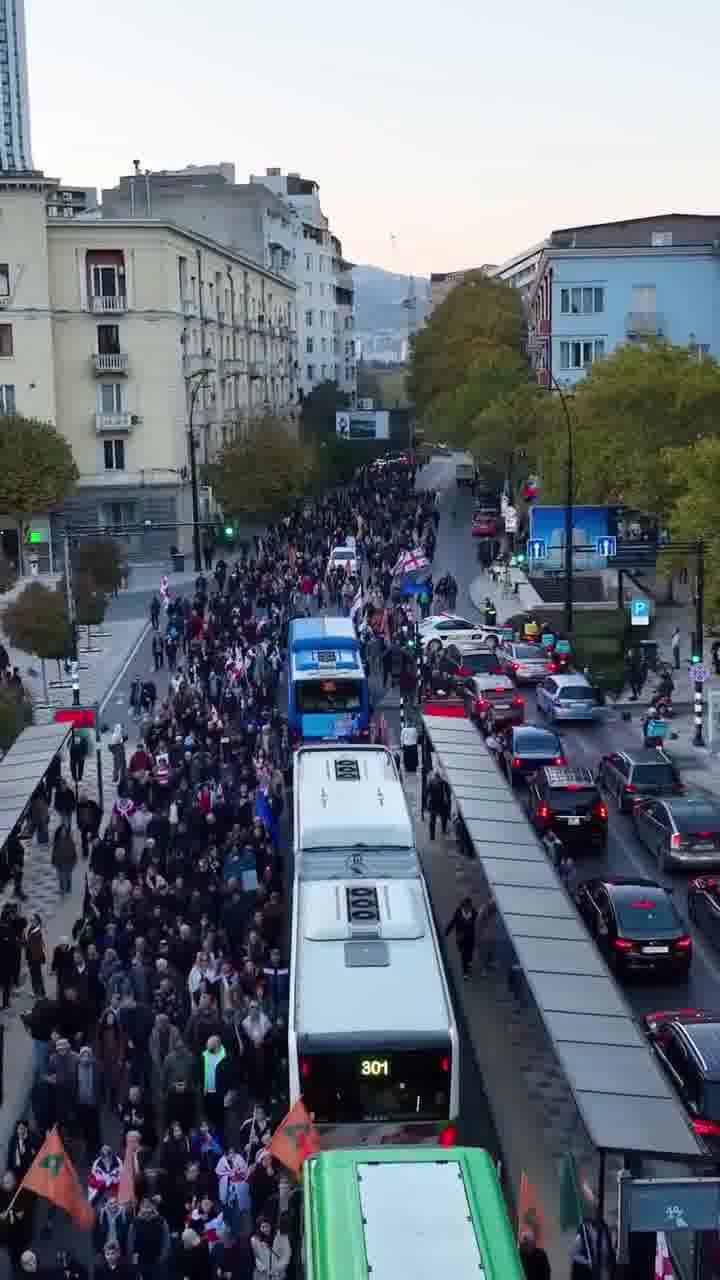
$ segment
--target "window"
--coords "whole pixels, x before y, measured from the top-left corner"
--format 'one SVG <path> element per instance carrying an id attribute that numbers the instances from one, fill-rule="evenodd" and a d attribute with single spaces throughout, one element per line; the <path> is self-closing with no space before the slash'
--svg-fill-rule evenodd
<path id="1" fill-rule="evenodd" d="M 314 341 L 312 337 L 308 337 L 306 340 L 306 353 L 311 354 L 313 353 Z"/>
<path id="2" fill-rule="evenodd" d="M 313 254 L 305 254 L 305 266 L 307 271 L 313 271 Z"/>
<path id="3" fill-rule="evenodd" d="M 104 441 L 104 464 L 106 470 L 125 470 L 125 442 L 121 439 L 110 439 Z M 117 523 L 122 523 L 122 519 L 114 522 Z"/>
<path id="4" fill-rule="evenodd" d="M 578 287 L 575 287 L 570 290 L 570 309 L 572 314 L 580 314 L 582 301 L 582 289 Z"/>
<path id="5" fill-rule="evenodd" d="M 94 297 L 102 297 L 107 298 L 120 296 L 120 291 L 117 271 L 114 266 L 92 266 L 92 292 Z"/>
<path id="6" fill-rule="evenodd" d="M 308 298 L 312 296 L 312 282 L 305 282 L 304 289 L 305 287 L 305 294 Z"/>
<path id="7" fill-rule="evenodd" d="M 594 287 L 594 309 L 595 313 L 599 313 L 604 312 L 604 299 L 605 291 L 603 287 Z"/>
<path id="8" fill-rule="evenodd" d="M 16 413 L 15 385 L 4 385 L 0 384 L 0 415 L 11 415 Z"/>
<path id="9" fill-rule="evenodd" d="M 305 313 L 305 322 L 306 326 L 311 327 L 313 323 L 313 311 L 308 309 Z"/>
<path id="10" fill-rule="evenodd" d="M 0 297 L 10 297 L 10 288 L 9 265 L 6 263 L 0 263 Z"/>
<path id="11" fill-rule="evenodd" d="M 325 269 L 325 258 L 323 254 L 319 255 L 318 268 L 319 272 L 323 273 Z"/>
<path id="12" fill-rule="evenodd" d="M 307 379 L 311 382 L 314 378 L 314 364 L 307 364 Z"/>
<path id="13" fill-rule="evenodd" d="M 106 526 L 113 526 L 119 529 L 137 523 L 137 516 L 135 503 L 129 502 L 115 502 L 105 505 L 101 510 L 101 521 Z"/>
<path id="14" fill-rule="evenodd" d="M 327 367 L 324 363 L 321 367 L 321 377 L 323 381 L 326 379 Z"/>
<path id="15" fill-rule="evenodd" d="M 597 339 L 595 342 L 594 359 L 596 360 L 604 358 L 605 354 L 605 343 L 604 339 Z"/>
<path id="16" fill-rule="evenodd" d="M 593 289 L 589 287 L 584 287 L 582 291 L 582 304 L 583 314 L 592 314 L 593 310 Z"/>
<path id="17" fill-rule="evenodd" d="M 605 352 L 605 343 L 604 339 L 570 342 L 560 342 L 560 366 L 562 370 L 573 369 L 581 369 L 591 364 L 595 360 L 604 358 Z"/>
<path id="18" fill-rule="evenodd" d="M 97 326 L 97 346 L 98 354 L 103 355 L 115 355 L 120 354 L 119 329 L 117 325 L 105 324 L 101 324 Z"/>
<path id="19" fill-rule="evenodd" d="M 320 310 L 320 327 L 325 329 L 327 320 L 327 312 Z"/>
<path id="20" fill-rule="evenodd" d="M 6 358 L 12 357 L 14 352 L 13 347 L 13 330 L 11 324 L 0 324 L 0 357 Z"/>
<path id="21" fill-rule="evenodd" d="M 673 242 L 672 231 L 653 231 L 651 234 L 651 247 L 671 247 Z"/>
<path id="22" fill-rule="evenodd" d="M 604 312 L 605 291 L 603 287 L 582 286 L 584 287 L 561 288 L 560 295 L 560 309 L 562 314 L 590 314 Z"/>
<path id="23" fill-rule="evenodd" d="M 101 383 L 99 387 L 100 408 L 100 412 L 104 414 L 117 414 L 123 412 L 123 383 L 115 382 L 117 383 Z"/>

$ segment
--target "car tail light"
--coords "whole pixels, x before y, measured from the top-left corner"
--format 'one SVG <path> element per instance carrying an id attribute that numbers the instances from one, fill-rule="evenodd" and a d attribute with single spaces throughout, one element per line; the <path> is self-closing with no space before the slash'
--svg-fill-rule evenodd
<path id="1" fill-rule="evenodd" d="M 632 784 L 625 784 L 624 788 L 624 792 L 628 794 L 636 794 L 638 789 L 636 785 L 631 783 Z"/>
<path id="2" fill-rule="evenodd" d="M 514 695 L 511 701 L 511 705 L 516 707 L 519 706 L 524 706 L 525 700 L 521 695 Z"/>
<path id="3" fill-rule="evenodd" d="M 448 1055 L 444 1055 L 441 1060 L 441 1069 L 444 1074 L 450 1074 L 450 1058 Z"/>
<path id="4" fill-rule="evenodd" d="M 716 1137 L 720 1136 L 720 1124 L 710 1120 L 702 1118 L 692 1119 L 692 1126 L 695 1132 L 700 1136 L 709 1136 Z"/>
<path id="5" fill-rule="evenodd" d="M 310 1062 L 306 1059 L 302 1059 L 300 1067 L 300 1073 L 303 1079 L 309 1078 L 311 1071 Z"/>
<path id="6" fill-rule="evenodd" d="M 468 668 L 463 666 L 459 666 L 457 674 L 460 676 L 466 678 L 470 677 L 474 673 Z"/>
<path id="7" fill-rule="evenodd" d="M 716 833 L 711 831 L 701 831 L 696 833 L 698 837 L 703 839 L 716 838 Z"/>
<path id="8" fill-rule="evenodd" d="M 520 664 L 518 662 L 514 661 L 513 661 L 511 665 L 513 671 L 517 672 L 519 669 Z"/>
<path id="9" fill-rule="evenodd" d="M 672 833 L 670 841 L 670 845 L 672 849 L 680 849 L 682 845 L 682 838 L 680 833 Z"/>
<path id="10" fill-rule="evenodd" d="M 458 1132 L 457 1128 L 452 1125 L 448 1125 L 441 1133 L 439 1139 L 439 1145 L 446 1148 L 454 1146 L 457 1142 Z"/>
<path id="11" fill-rule="evenodd" d="M 500 687 L 496 687 L 494 691 L 495 693 L 499 694 L 503 694 L 507 692 L 506 688 L 502 686 Z"/>
<path id="12" fill-rule="evenodd" d="M 514 757 L 511 763 L 511 767 L 514 769 L 518 769 L 522 767 L 522 762 L 520 758 Z"/>
<path id="13" fill-rule="evenodd" d="M 616 951 L 623 953 L 631 952 L 636 949 L 636 944 L 632 941 L 620 938 L 616 938 L 614 941 L 614 947 Z"/>
<path id="14" fill-rule="evenodd" d="M 547 666 L 547 670 L 552 673 L 556 673 L 559 668 L 557 662 L 548 662 Z"/>
<path id="15" fill-rule="evenodd" d="M 594 817 L 604 821 L 608 820 L 608 807 L 603 803 L 601 802 L 594 805 L 592 812 Z"/>
<path id="16" fill-rule="evenodd" d="M 476 708 L 478 712 L 486 710 L 489 708 L 490 704 L 488 700 L 484 698 L 476 698 Z"/>
<path id="17" fill-rule="evenodd" d="M 549 820 L 552 816 L 553 811 L 551 809 L 547 804 L 542 804 L 538 810 L 538 817 L 544 820 Z"/>
<path id="18" fill-rule="evenodd" d="M 562 767 L 567 764 L 567 760 L 563 755 L 559 755 L 553 759 L 552 764 L 555 766 Z"/>
<path id="19" fill-rule="evenodd" d="M 690 936 L 686 935 L 674 941 L 674 946 L 676 950 L 685 951 L 689 951 L 692 947 L 692 940 Z"/>

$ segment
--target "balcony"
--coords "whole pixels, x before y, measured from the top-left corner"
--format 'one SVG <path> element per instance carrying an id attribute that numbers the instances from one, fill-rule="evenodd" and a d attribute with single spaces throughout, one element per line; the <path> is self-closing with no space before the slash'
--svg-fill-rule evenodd
<path id="1" fill-rule="evenodd" d="M 628 312 L 626 316 L 625 331 L 628 336 L 647 337 L 663 335 L 664 327 L 664 319 L 663 314 L 655 311 L 647 312 Z"/>
<path id="2" fill-rule="evenodd" d="M 255 361 L 253 361 L 248 364 L 248 374 L 251 380 L 256 380 L 264 377 L 264 371 L 260 363 Z"/>
<path id="3" fill-rule="evenodd" d="M 237 357 L 225 357 L 222 361 L 221 371 L 223 377 L 227 377 L 239 374 L 246 373 L 246 366 L 245 361 Z"/>
<path id="4" fill-rule="evenodd" d="M 92 357 L 95 373 L 99 375 L 108 373 L 127 374 L 128 370 L 129 357 L 127 353 L 114 353 L 110 354 L 94 353 Z"/>
<path id="5" fill-rule="evenodd" d="M 220 324 L 224 324 L 226 320 L 226 311 L 218 307 L 217 312 L 217 322 Z"/>
<path id="6" fill-rule="evenodd" d="M 203 373 L 209 374 L 216 372 L 216 361 L 214 356 L 197 354 L 184 355 L 183 362 L 183 375 L 186 379 L 192 377 L 196 377 Z"/>
<path id="7" fill-rule="evenodd" d="M 108 295 L 107 296 L 90 294 L 90 309 L 95 313 L 117 313 L 127 311 L 127 298 L 125 294 Z"/>
<path id="8" fill-rule="evenodd" d="M 133 423 L 132 416 L 129 412 L 111 413 L 103 413 L 99 412 L 95 414 L 95 428 L 97 434 L 130 432 Z"/>

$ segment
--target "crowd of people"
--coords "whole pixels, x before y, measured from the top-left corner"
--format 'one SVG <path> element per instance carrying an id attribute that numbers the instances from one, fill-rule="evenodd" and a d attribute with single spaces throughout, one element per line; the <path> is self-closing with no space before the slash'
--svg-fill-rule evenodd
<path id="1" fill-rule="evenodd" d="M 114 776 L 112 811 L 108 819 L 82 785 L 82 760 L 72 765 L 79 792 L 67 784 L 58 763 L 32 802 L 28 833 L 51 846 L 61 894 L 72 894 L 77 871 L 84 877 L 82 910 L 73 928 L 47 955 L 41 918 L 18 905 L 0 942 L 12 964 L 3 992 L 9 1001 L 25 957 L 36 1000 L 24 1021 L 32 1042 L 32 1124 L 21 1120 L 12 1139 L 0 1190 L 0 1237 L 17 1272 L 36 1271 L 37 1204 L 30 1193 L 12 1199 L 46 1132 L 56 1126 L 77 1167 L 87 1172 L 88 1197 L 96 1210 L 92 1263 L 100 1280 L 211 1280 L 277 1280 L 298 1274 L 298 1189 L 268 1148 L 273 1130 L 287 1110 L 288 877 L 285 817 L 292 778 L 292 752 L 278 698 L 289 620 L 337 599 L 337 585 L 326 577 L 330 548 L 354 536 L 361 568 L 348 586 L 363 598 L 364 631 L 372 640 L 373 604 L 386 614 L 394 564 L 402 548 L 432 542 L 437 525 L 435 495 L 414 493 L 414 470 L 399 465 L 297 510 L 244 550 L 230 570 L 222 559 L 197 579 L 193 598 L 168 593 L 151 601 L 153 673 L 133 679 L 128 724 L 116 726 L 109 740 Z M 128 1165 L 132 1171 L 132 1195 L 120 1192 Z"/>

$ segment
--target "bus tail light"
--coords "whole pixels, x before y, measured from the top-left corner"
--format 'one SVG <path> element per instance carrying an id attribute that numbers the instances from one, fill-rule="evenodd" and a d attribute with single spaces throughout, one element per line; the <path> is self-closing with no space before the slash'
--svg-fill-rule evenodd
<path id="1" fill-rule="evenodd" d="M 675 832 L 671 836 L 670 843 L 671 849 L 681 849 L 682 845 L 682 837 L 680 833 Z"/>
<path id="2" fill-rule="evenodd" d="M 311 1074 L 311 1069 L 310 1062 L 306 1059 L 302 1059 L 300 1065 L 300 1074 L 303 1079 L 308 1079 Z"/>
<path id="3" fill-rule="evenodd" d="M 450 1058 L 448 1055 L 444 1055 L 441 1060 L 441 1069 L 444 1074 L 450 1074 Z"/>
<path id="4" fill-rule="evenodd" d="M 454 1146 L 457 1143 L 458 1131 L 455 1125 L 448 1125 L 441 1133 L 439 1139 L 439 1145 L 446 1148 Z"/>

